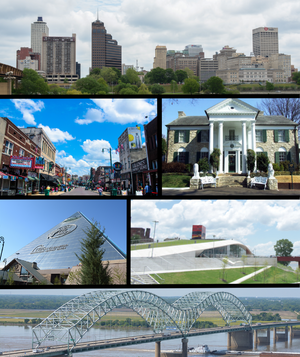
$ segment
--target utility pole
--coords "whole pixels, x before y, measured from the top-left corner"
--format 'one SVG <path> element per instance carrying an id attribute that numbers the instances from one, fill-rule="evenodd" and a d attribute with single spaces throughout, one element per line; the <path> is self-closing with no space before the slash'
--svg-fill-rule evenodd
<path id="1" fill-rule="evenodd" d="M 153 240 L 152 251 L 151 258 L 153 258 L 153 253 L 155 241 L 155 234 L 156 228 L 156 224 L 160 222 L 158 221 L 152 221 L 155 223 L 154 230 L 154 235 Z"/>

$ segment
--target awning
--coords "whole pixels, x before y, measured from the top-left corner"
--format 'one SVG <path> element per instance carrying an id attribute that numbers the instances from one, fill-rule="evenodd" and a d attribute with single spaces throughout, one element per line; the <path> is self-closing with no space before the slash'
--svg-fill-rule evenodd
<path id="1" fill-rule="evenodd" d="M 12 179 L 16 180 L 17 176 L 6 173 L 0 172 L 0 176 L 4 177 L 3 176 L 5 177 L 6 176 L 12 177 Z"/>
<path id="2" fill-rule="evenodd" d="M 40 176 L 42 180 L 43 179 L 47 181 L 52 182 L 56 184 L 58 184 L 58 183 L 57 179 L 52 176 L 46 174 L 42 174 L 41 172 Z"/>

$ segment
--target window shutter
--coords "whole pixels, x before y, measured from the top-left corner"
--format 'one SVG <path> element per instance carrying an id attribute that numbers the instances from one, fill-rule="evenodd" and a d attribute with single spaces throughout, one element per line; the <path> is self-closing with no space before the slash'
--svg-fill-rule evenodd
<path id="1" fill-rule="evenodd" d="M 197 130 L 197 142 L 201 142 L 201 131 L 199 130 Z"/>
<path id="2" fill-rule="evenodd" d="M 178 152 L 174 152 L 173 157 L 173 162 L 177 162 L 178 160 Z"/>
<path id="3" fill-rule="evenodd" d="M 286 130 L 284 131 L 285 135 L 285 142 L 287 142 L 288 144 L 289 140 L 289 130 Z"/>
<path id="4" fill-rule="evenodd" d="M 287 160 L 291 162 L 291 152 L 288 152 L 287 155 Z"/>
<path id="5" fill-rule="evenodd" d="M 264 143 L 267 142 L 267 131 L 266 130 L 262 130 L 262 138 Z"/>
<path id="6" fill-rule="evenodd" d="M 275 163 L 280 164 L 279 156 L 279 152 L 275 152 Z"/>
<path id="7" fill-rule="evenodd" d="M 262 153 L 266 155 L 267 158 L 268 156 L 268 152 L 264 152 Z"/>
<path id="8" fill-rule="evenodd" d="M 185 152 L 185 164 L 188 164 L 189 162 L 189 152 Z"/>
<path id="9" fill-rule="evenodd" d="M 274 142 L 278 142 L 278 130 L 274 130 Z"/>
<path id="10" fill-rule="evenodd" d="M 189 143 L 189 140 L 190 132 L 191 131 L 187 130 L 185 132 L 185 143 Z"/>
<path id="11" fill-rule="evenodd" d="M 200 152 L 197 152 L 196 155 L 196 162 L 197 164 L 200 159 Z"/>
<path id="12" fill-rule="evenodd" d="M 174 143 L 178 143 L 179 141 L 179 131 L 177 130 L 175 130 L 174 139 Z"/>

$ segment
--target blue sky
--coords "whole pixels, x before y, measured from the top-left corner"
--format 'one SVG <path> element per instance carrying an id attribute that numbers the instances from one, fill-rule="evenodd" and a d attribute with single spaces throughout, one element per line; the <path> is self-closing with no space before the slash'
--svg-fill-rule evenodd
<path id="1" fill-rule="evenodd" d="M 211 107 L 221 102 L 228 98 L 212 98 L 190 99 L 192 98 L 182 99 L 177 98 L 175 99 L 162 99 L 162 106 L 163 110 L 162 115 L 162 134 L 167 135 L 167 129 L 166 125 L 178 118 L 178 111 L 183 111 L 188 116 L 206 116 L 205 111 Z M 261 103 L 262 99 L 258 98 L 241 98 L 239 99 L 258 109 L 262 110 Z"/>
<path id="2" fill-rule="evenodd" d="M 118 145 L 118 138 L 127 127 L 133 127 L 140 125 L 142 132 L 142 141 L 145 142 L 143 126 L 157 115 L 157 108 L 156 99 L 97 99 L 75 98 L 73 99 L 0 99 L 0 116 L 6 117 L 19 127 L 42 127 L 57 149 L 56 162 L 68 168 L 69 173 L 81 175 L 89 173 L 90 166 L 96 168 L 101 165 L 110 165 L 108 151 L 102 152 L 102 149 L 112 149 L 112 162 L 119 161 L 119 156 L 115 151 Z"/>
<path id="3" fill-rule="evenodd" d="M 142 290 L 150 292 L 159 296 L 167 297 L 168 296 L 183 296 L 191 292 L 198 291 L 206 291 L 219 292 L 221 291 L 228 292 L 238 297 L 258 297 L 287 298 L 299 298 L 299 289 L 295 288 L 252 288 L 242 288 L 220 288 L 216 289 L 212 288 L 208 289 L 195 288 L 189 289 L 180 288 L 172 289 L 165 289 L 161 288 L 157 289 L 121 289 L 124 290 Z M 6 295 L 10 294 L 15 295 L 54 295 L 77 296 L 91 292 L 97 289 L 43 289 L 15 289 L 13 290 L 5 289 L 0 290 L 0 295 Z M 116 290 L 121 290 L 119 289 L 113 289 Z"/>
<path id="4" fill-rule="evenodd" d="M 207 238 L 212 238 L 214 234 L 217 238 L 230 239 L 234 239 L 246 244 L 255 255 L 269 256 L 275 254 L 274 247 L 277 240 L 284 239 L 288 239 L 294 243 L 294 250 L 292 255 L 300 255 L 300 202 L 293 200 L 173 200 L 149 200 L 145 201 L 137 200 L 132 200 L 131 205 L 131 226 L 136 227 L 151 228 L 151 232 L 150 236 L 153 237 L 154 227 L 153 221 L 159 221 L 156 226 L 156 234 L 155 239 L 162 240 L 169 237 L 179 237 L 182 239 L 190 239 L 192 232 L 192 225 L 204 225 L 206 228 L 206 234 Z"/>
<path id="5" fill-rule="evenodd" d="M 81 64 L 82 75 L 86 76 L 91 66 L 91 23 L 97 19 L 97 8 L 99 12 L 99 20 L 103 22 L 107 31 L 122 47 L 122 63 L 135 66 L 137 59 L 139 66 L 148 70 L 152 68 L 156 45 L 165 45 L 168 50 L 183 50 L 188 44 L 202 45 L 206 58 L 211 58 L 217 52 L 227 45 L 248 56 L 253 51 L 252 42 L 252 29 L 260 27 L 278 27 L 279 47 L 279 53 L 291 54 L 291 61 L 297 69 L 300 65 L 300 32 L 299 19 L 300 3 L 296 0 L 245 0 L 241 1 L 233 0 L 226 1 L 220 0 L 212 0 L 199 4 L 199 0 L 189 0 L 189 7 L 183 0 L 84 0 L 26 0 L 10 0 L 3 3 L 0 14 L 0 25 L 1 41 L 0 50 L 2 63 L 16 66 L 16 51 L 22 47 L 31 47 L 31 23 L 35 22 L 38 16 L 42 16 L 48 27 L 50 36 L 69 36 L 76 33 L 76 61 Z"/>
<path id="6" fill-rule="evenodd" d="M 57 201 L 41 200 L 7 200 L 1 201 L 0 208 L 1 225 L 0 236 L 4 237 L 5 241 L 2 259 L 6 258 L 64 220 L 78 211 L 82 212 L 88 219 L 97 221 L 101 226 L 105 228 L 105 234 L 126 254 L 126 240 L 127 234 L 126 229 L 127 225 L 126 208 L 127 203 L 123 200 L 61 200 Z M 12 214 L 12 212 L 23 212 L 20 214 Z"/>

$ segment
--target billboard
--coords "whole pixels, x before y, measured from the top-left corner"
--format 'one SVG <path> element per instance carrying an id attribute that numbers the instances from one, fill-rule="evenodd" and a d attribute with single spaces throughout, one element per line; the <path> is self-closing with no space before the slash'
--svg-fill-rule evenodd
<path id="1" fill-rule="evenodd" d="M 193 225 L 192 232 L 192 239 L 205 239 L 206 237 L 206 227 L 202 225 Z"/>
<path id="2" fill-rule="evenodd" d="M 140 149 L 142 148 L 142 144 L 141 131 L 139 126 L 135 126 L 137 127 L 130 127 L 126 129 L 128 129 L 128 133 L 129 149 Z"/>
<path id="3" fill-rule="evenodd" d="M 13 168 L 32 169 L 36 168 L 35 167 L 35 158 L 27 157 L 23 157 L 11 156 L 10 159 L 10 164 L 9 166 Z"/>

